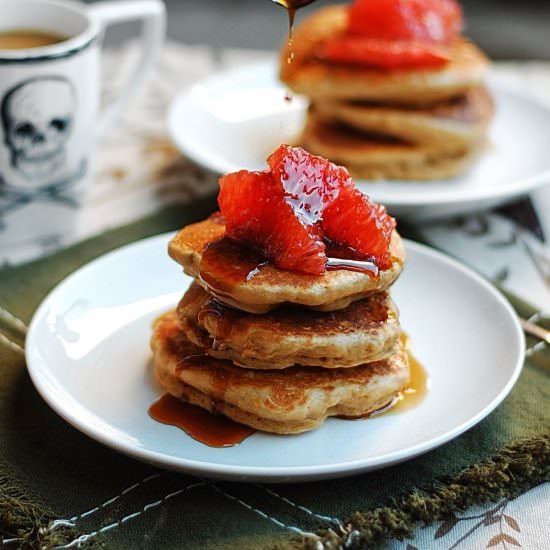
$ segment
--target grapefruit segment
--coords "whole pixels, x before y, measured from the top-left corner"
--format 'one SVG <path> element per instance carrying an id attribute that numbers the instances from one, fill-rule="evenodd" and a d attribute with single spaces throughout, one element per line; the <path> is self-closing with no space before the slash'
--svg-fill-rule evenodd
<path id="1" fill-rule="evenodd" d="M 315 275 L 324 274 L 326 260 L 324 244 L 317 229 L 306 225 L 296 216 L 291 206 L 286 202 L 284 190 L 274 180 L 270 172 L 251 172 L 244 170 L 221 177 L 218 201 L 222 213 L 226 220 L 226 236 L 257 249 L 281 269 Z"/>

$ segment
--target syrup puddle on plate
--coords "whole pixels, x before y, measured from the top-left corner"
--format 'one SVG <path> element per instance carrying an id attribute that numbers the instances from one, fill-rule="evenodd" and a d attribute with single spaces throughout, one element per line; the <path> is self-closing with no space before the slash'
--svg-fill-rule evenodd
<path id="1" fill-rule="evenodd" d="M 407 353 L 409 363 L 410 375 L 410 380 L 404 389 L 399 392 L 395 403 L 391 409 L 391 412 L 399 412 L 411 409 L 419 405 L 424 400 L 429 389 L 430 383 L 429 377 L 427 372 L 423 366 L 413 355 L 411 351 L 410 339 L 405 333 L 401 333 L 401 340 Z"/>
<path id="2" fill-rule="evenodd" d="M 256 432 L 255 429 L 233 421 L 225 416 L 213 414 L 199 407 L 185 402 L 169 394 L 164 394 L 150 406 L 148 413 L 155 421 L 179 427 L 194 439 L 211 447 L 221 448 L 234 446 L 240 443 L 246 438 Z"/>
<path id="3" fill-rule="evenodd" d="M 429 378 L 427 372 L 421 363 L 412 355 L 410 347 L 410 339 L 406 333 L 401 333 L 400 339 L 407 354 L 410 372 L 410 378 L 407 384 L 392 400 L 392 401 L 380 409 L 371 413 L 370 416 L 378 416 L 384 414 L 392 414 L 396 412 L 403 412 L 414 408 L 420 404 L 426 396 L 429 389 Z"/>

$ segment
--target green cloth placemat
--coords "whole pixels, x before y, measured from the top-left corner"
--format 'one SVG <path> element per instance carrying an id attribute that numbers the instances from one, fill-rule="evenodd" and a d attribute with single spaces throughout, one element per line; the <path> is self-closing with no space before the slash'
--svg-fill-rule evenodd
<path id="1" fill-rule="evenodd" d="M 0 548 L 30 548 L 75 547 L 78 540 L 83 548 L 182 548 L 188 550 L 294 548 L 371 548 L 386 535 L 405 536 L 421 523 L 437 521 L 472 504 L 514 496 L 550 478 L 550 354 L 544 349 L 529 356 L 519 381 L 507 399 L 483 421 L 458 438 L 419 458 L 379 471 L 338 480 L 288 485 L 243 484 L 211 481 L 160 470 L 121 455 L 82 435 L 49 409 L 32 386 L 22 356 L 0 344 Z M 177 228 L 189 222 L 204 218 L 215 206 L 212 198 L 195 202 L 192 208 L 174 207 L 138 223 L 109 232 L 43 260 L 0 272 L 0 305 L 27 322 L 45 294 L 66 275 L 84 263 L 105 252 L 130 241 Z M 533 312 L 531 307 L 514 299 L 514 303 L 525 317 Z"/>

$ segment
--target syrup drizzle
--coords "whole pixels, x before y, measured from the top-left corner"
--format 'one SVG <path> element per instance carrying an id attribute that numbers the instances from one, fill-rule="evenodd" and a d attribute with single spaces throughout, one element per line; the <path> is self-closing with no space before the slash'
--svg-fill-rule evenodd
<path id="1" fill-rule="evenodd" d="M 419 405 L 425 398 L 430 386 L 430 382 L 428 374 L 423 366 L 411 352 L 411 348 L 410 339 L 406 333 L 402 332 L 400 337 L 408 356 L 410 373 L 410 379 L 407 385 L 401 390 L 397 396 L 396 401 L 392 407 L 390 412 L 399 412 L 411 409 Z"/>
<path id="2" fill-rule="evenodd" d="M 291 64 L 294 58 L 293 44 L 293 32 L 296 13 L 298 9 L 311 3 L 315 0 L 272 0 L 276 3 L 287 9 L 289 28 L 287 46 L 288 44 L 288 50 L 287 63 Z"/>
<path id="3" fill-rule="evenodd" d="M 291 64 L 294 59 L 294 45 L 293 32 L 297 10 L 313 2 L 315 0 L 273 0 L 273 2 L 287 9 L 289 30 L 288 29 L 287 49 L 288 53 L 287 58 L 287 64 Z M 293 97 L 291 93 L 288 91 L 285 95 L 284 100 L 288 103 L 292 101 Z"/>
<path id="4" fill-rule="evenodd" d="M 327 258 L 326 267 L 327 271 L 332 271 L 342 269 L 363 273 L 373 277 L 378 277 L 379 273 L 379 268 L 373 262 L 367 261 L 357 260 L 342 258 Z M 261 272 L 262 267 L 269 265 L 269 261 L 263 261 L 249 271 L 245 277 L 245 281 L 250 281 Z"/>
<path id="5" fill-rule="evenodd" d="M 234 307 L 239 305 L 232 297 L 234 287 L 245 282 L 250 282 L 261 273 L 264 267 L 271 265 L 261 254 L 249 248 L 244 252 L 241 246 L 227 237 L 211 242 L 204 248 L 201 261 L 199 277 L 212 295 L 221 302 Z M 328 257 L 326 267 L 328 271 L 343 269 L 363 273 L 374 279 L 379 276 L 379 269 L 373 262 L 366 260 L 360 260 L 337 257 Z M 333 252 L 344 254 L 353 252 L 346 249 L 338 249 L 331 245 Z M 232 258 L 230 262 L 223 261 L 219 258 Z"/>
<path id="6" fill-rule="evenodd" d="M 231 331 L 233 324 L 233 318 L 231 314 L 229 314 L 227 306 L 215 299 L 210 301 L 207 306 L 199 311 L 198 316 L 198 321 L 201 326 L 205 317 L 209 316 L 213 316 L 217 317 L 217 333 L 215 337 L 210 336 L 211 340 L 210 345 L 213 350 L 222 349 Z"/>
<path id="7" fill-rule="evenodd" d="M 422 364 L 412 355 L 410 348 L 410 340 L 407 334 L 402 331 L 400 338 L 408 357 L 410 376 L 409 382 L 386 404 L 379 408 L 364 415 L 354 416 L 339 416 L 338 418 L 349 420 L 358 420 L 397 412 L 401 412 L 417 407 L 424 399 L 429 389 L 430 384 L 428 375 Z"/>
<path id="8" fill-rule="evenodd" d="M 253 278 L 260 273 L 262 267 L 263 267 L 269 264 L 269 262 L 268 261 L 264 261 L 260 263 L 255 267 L 248 272 L 245 278 L 247 282 L 251 280 Z"/>
<path id="9" fill-rule="evenodd" d="M 327 270 L 334 270 L 343 269 L 364 273 L 370 276 L 377 277 L 379 274 L 379 269 L 374 262 L 341 258 L 331 258 L 327 258 L 326 266 Z"/>

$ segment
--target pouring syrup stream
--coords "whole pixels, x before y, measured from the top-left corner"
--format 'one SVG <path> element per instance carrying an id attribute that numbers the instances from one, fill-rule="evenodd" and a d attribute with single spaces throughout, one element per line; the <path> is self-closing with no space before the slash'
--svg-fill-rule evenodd
<path id="1" fill-rule="evenodd" d="M 296 14 L 297 10 L 312 3 L 315 0 L 272 0 L 272 2 L 283 7 L 287 10 L 289 23 L 288 44 L 288 50 L 287 63 L 290 64 L 293 60 L 294 56 L 293 45 L 293 36 L 292 36 Z"/>

